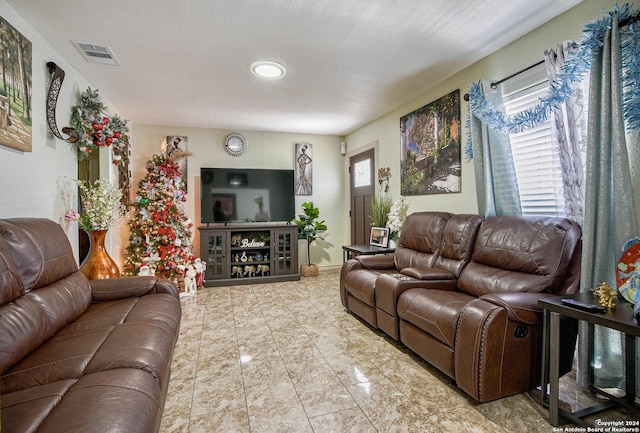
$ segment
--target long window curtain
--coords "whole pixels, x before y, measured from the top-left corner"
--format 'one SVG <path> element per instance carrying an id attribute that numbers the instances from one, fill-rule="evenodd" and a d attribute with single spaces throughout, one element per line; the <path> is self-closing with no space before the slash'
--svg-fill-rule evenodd
<path id="1" fill-rule="evenodd" d="M 580 82 L 574 84 L 574 91 L 567 100 L 554 110 L 551 122 L 552 140 L 556 143 L 562 172 L 562 191 L 565 203 L 565 215 L 582 226 L 584 219 L 584 212 L 585 178 L 584 167 L 586 162 L 587 132 L 587 107 L 585 103 L 585 98 L 588 93 L 588 80 L 584 79 Z M 565 41 L 558 45 L 556 50 L 546 50 L 545 55 L 545 62 L 550 82 L 556 80 L 564 65 L 566 57 L 575 45 L 575 41 Z"/>
<path id="2" fill-rule="evenodd" d="M 478 209 L 480 214 L 486 217 L 500 215 L 518 215 L 522 214 L 516 176 L 508 134 L 495 132 L 489 125 L 484 123 L 474 115 L 470 113 L 470 135 L 474 157 L 475 179 L 477 191 Z M 500 87 L 492 90 L 489 83 L 482 83 L 482 89 L 487 100 L 491 102 L 494 107 L 502 107 L 502 95 Z"/>
<path id="3" fill-rule="evenodd" d="M 588 291 L 605 281 L 615 287 L 615 269 L 622 245 L 630 238 L 638 235 L 630 171 L 630 163 L 625 134 L 622 107 L 623 90 L 621 83 L 620 37 L 618 29 L 618 19 L 614 16 L 611 27 L 605 34 L 602 48 L 597 51 L 591 69 L 587 150 L 585 212 L 583 228 L 583 247 L 581 282 L 581 291 Z M 585 326 L 580 331 L 578 382 L 583 386 L 587 384 L 589 360 L 588 355 L 589 344 L 594 344 L 594 385 L 601 387 L 624 388 L 623 343 L 618 332 L 596 327 L 594 342 L 589 342 Z"/>

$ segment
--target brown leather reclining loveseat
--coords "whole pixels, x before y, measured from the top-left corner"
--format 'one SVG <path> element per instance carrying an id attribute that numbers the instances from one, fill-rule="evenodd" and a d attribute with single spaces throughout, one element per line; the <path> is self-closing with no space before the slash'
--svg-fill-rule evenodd
<path id="1" fill-rule="evenodd" d="M 170 368 L 181 319 L 181 308 L 177 289 L 174 283 L 152 277 L 129 277 L 89 282 L 79 271 L 69 242 L 61 227 L 51 220 L 23 218 L 0 220 L 0 314 L 1 430 L 8 433 L 35 432 L 77 432 L 81 433 L 128 432 L 158 432 L 169 383 Z"/>
<path id="2" fill-rule="evenodd" d="M 536 301 L 545 297 L 578 292 L 579 286 L 581 243 L 581 230 L 577 224 L 562 218 L 503 216 L 484 219 L 477 215 L 455 215 L 443 212 L 420 212 L 409 215 L 402 228 L 399 246 L 393 255 L 359 256 L 343 263 L 340 280 L 341 301 L 346 308 L 375 328 L 381 329 L 453 379 L 458 386 L 476 400 L 484 402 L 525 391 L 540 384 L 540 372 L 543 314 Z M 562 357 L 571 361 L 575 343 L 575 328 L 566 327 L 569 333 L 561 338 L 570 343 L 562 346 L 569 356 Z M 563 372 L 569 371 L 571 362 L 562 365 Z"/>

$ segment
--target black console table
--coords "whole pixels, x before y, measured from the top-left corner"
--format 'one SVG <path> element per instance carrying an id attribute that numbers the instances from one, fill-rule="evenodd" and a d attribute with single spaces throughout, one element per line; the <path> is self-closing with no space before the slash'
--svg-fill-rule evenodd
<path id="1" fill-rule="evenodd" d="M 558 426 L 560 415 L 580 426 L 589 427 L 581 418 L 618 405 L 638 409 L 635 405 L 635 355 L 636 337 L 640 336 L 640 329 L 634 317 L 632 304 L 618 297 L 616 308 L 610 309 L 603 313 L 587 312 L 563 304 L 561 299 L 572 298 L 583 303 L 598 303 L 592 293 L 584 293 L 555 297 L 537 301 L 544 310 L 544 327 L 542 361 L 542 404 L 547 405 L 548 396 L 549 422 L 554 426 Z M 570 413 L 559 408 L 558 399 L 559 385 L 560 343 L 560 327 L 562 316 L 588 323 L 589 339 L 591 343 L 589 347 L 589 360 L 588 383 L 590 391 L 606 396 L 609 400 L 601 404 Z M 593 347 L 594 325 L 599 325 L 622 332 L 625 336 L 625 396 L 621 398 L 616 397 L 594 386 L 593 355 Z M 549 394 L 545 391 L 549 383 Z"/>
<path id="2" fill-rule="evenodd" d="M 343 252 L 343 262 L 355 256 L 360 255 L 392 254 L 395 250 L 395 247 L 383 247 L 375 246 L 367 244 L 366 245 L 346 245 L 342 246 Z"/>

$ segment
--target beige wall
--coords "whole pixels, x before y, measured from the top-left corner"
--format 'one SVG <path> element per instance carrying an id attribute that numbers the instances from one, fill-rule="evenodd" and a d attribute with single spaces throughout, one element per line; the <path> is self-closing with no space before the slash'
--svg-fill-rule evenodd
<path id="1" fill-rule="evenodd" d="M 188 137 L 188 150 L 194 154 L 188 158 L 188 190 L 185 208 L 187 216 L 198 226 L 200 221 L 200 167 L 269 168 L 274 169 L 294 169 L 295 151 L 295 143 L 311 143 L 313 147 L 313 196 L 296 196 L 296 208 L 301 211 L 301 203 L 312 200 L 320 211 L 320 218 L 325 220 L 328 227 L 324 241 L 318 240 L 312 246 L 312 261 L 320 266 L 341 265 L 341 247 L 344 243 L 346 227 L 344 221 L 347 217 L 343 202 L 344 175 L 343 171 L 344 157 L 340 153 L 341 137 L 332 136 L 246 131 L 237 131 L 169 126 L 135 125 L 132 132 L 132 197 L 136 193 L 139 180 L 146 175 L 145 164 L 153 154 L 160 154 L 160 144 L 166 136 L 182 135 Z M 238 132 L 244 135 L 248 142 L 248 149 L 243 155 L 236 157 L 227 154 L 223 148 L 223 139 L 231 132 Z M 194 252 L 199 255 L 199 240 L 198 231 L 194 228 Z M 306 260 L 306 249 L 300 242 L 300 260 Z"/>
<path id="2" fill-rule="evenodd" d="M 26 22 L 4 0 L 0 0 L 0 15 L 31 41 L 33 54 L 32 61 L 32 152 L 22 152 L 0 145 L 0 218 L 23 217 L 41 217 L 48 218 L 60 223 L 70 239 L 77 257 L 78 232 L 77 224 L 65 221 L 64 214 L 68 208 L 77 206 L 76 187 L 64 178 L 76 179 L 77 175 L 77 159 L 71 145 L 53 136 L 48 129 L 45 112 L 49 75 L 46 63 L 52 61 L 64 70 L 66 75 L 58 100 L 56 118 L 59 128 L 68 125 L 71 113 L 71 107 L 77 104 L 77 96 L 91 84 L 81 76 Z M 107 152 L 102 152 L 100 156 L 101 170 L 105 177 L 114 178 L 115 174 Z M 105 104 L 109 105 L 105 97 Z"/>
<path id="3" fill-rule="evenodd" d="M 613 10 L 614 1 L 584 0 L 582 3 L 502 49 L 474 64 L 447 80 L 442 84 L 406 103 L 384 116 L 350 134 L 346 138 L 350 154 L 355 154 L 369 146 L 374 140 L 379 140 L 378 166 L 390 166 L 392 170 L 391 188 L 394 199 L 400 196 L 400 145 L 399 118 L 459 88 L 461 96 L 465 94 L 471 84 L 480 80 L 498 80 L 541 60 L 546 49 L 553 48 L 561 41 L 569 39 L 579 40 L 582 34 L 582 30 L 587 22 L 602 18 L 604 12 Z M 407 197 L 409 211 L 432 210 L 450 211 L 456 213 L 477 212 L 476 190 L 473 163 L 464 160 L 464 147 L 466 143 L 466 127 L 462 133 L 462 184 L 460 193 L 414 196 Z M 463 125 L 466 119 L 467 103 L 461 99 L 461 113 Z"/>

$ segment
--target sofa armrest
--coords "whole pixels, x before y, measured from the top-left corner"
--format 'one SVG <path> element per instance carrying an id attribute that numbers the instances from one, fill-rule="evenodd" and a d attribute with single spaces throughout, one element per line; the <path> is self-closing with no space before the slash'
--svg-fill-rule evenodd
<path id="1" fill-rule="evenodd" d="M 357 261 L 365 268 L 373 270 L 390 270 L 395 269 L 395 261 L 393 255 L 385 255 L 379 254 L 377 255 L 361 255 L 354 258 Z"/>
<path id="2" fill-rule="evenodd" d="M 92 302 L 102 302 L 111 301 L 144 295 L 152 293 L 167 293 L 172 295 L 179 299 L 179 290 L 176 284 L 171 281 L 166 279 L 162 279 L 152 276 L 132 276 L 99 280 L 89 280 L 92 292 Z"/>
<path id="3" fill-rule="evenodd" d="M 454 274 L 447 270 L 434 267 L 411 267 L 402 269 L 401 273 L 419 280 L 439 280 L 443 281 L 452 280 L 456 280 L 456 276 Z"/>
<path id="4" fill-rule="evenodd" d="M 509 319 L 513 321 L 531 325 L 536 325 L 542 323 L 543 312 L 542 308 L 538 305 L 538 300 L 550 297 L 555 297 L 555 294 L 543 293 L 518 292 L 514 293 L 504 292 L 484 295 L 479 298 L 499 306 L 503 307 L 507 312 Z"/>

